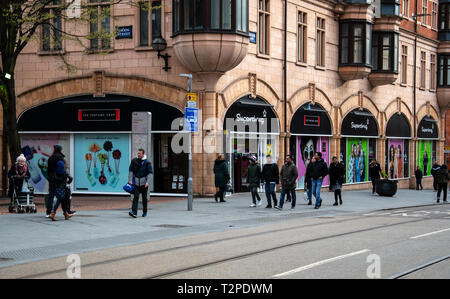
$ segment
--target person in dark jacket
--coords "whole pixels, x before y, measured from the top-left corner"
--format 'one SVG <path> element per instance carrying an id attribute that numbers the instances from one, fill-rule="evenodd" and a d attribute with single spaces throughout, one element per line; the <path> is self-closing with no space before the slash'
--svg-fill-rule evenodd
<path id="1" fill-rule="evenodd" d="M 250 207 L 262 206 L 262 201 L 258 193 L 258 187 L 260 186 L 261 182 L 262 174 L 261 167 L 258 162 L 257 164 L 256 157 L 254 156 L 249 157 L 250 164 L 248 167 L 247 183 L 249 184 L 250 192 L 251 190 L 252 200 L 252 205 L 251 203 Z"/>
<path id="2" fill-rule="evenodd" d="M 312 157 L 306 169 L 305 175 L 304 188 L 306 189 L 308 200 L 308 205 L 312 205 L 312 176 L 311 178 L 312 162 L 316 161 L 314 157 Z"/>
<path id="3" fill-rule="evenodd" d="M 315 209 L 319 209 L 321 207 L 322 201 L 322 200 L 320 196 L 320 192 L 322 185 L 324 177 L 328 174 L 328 168 L 325 162 L 322 158 L 322 153 L 320 152 L 316 152 L 314 157 L 316 161 L 312 163 L 311 169 L 312 187 L 312 192 L 314 195 L 316 200 L 315 205 Z"/>
<path id="4" fill-rule="evenodd" d="M 215 161 L 214 167 L 215 181 L 215 185 L 218 189 L 218 190 L 214 196 L 216 203 L 220 198 L 220 202 L 227 202 L 224 200 L 224 196 L 226 189 L 226 187 L 230 179 L 230 176 L 228 166 L 222 154 L 220 154 Z"/>
<path id="5" fill-rule="evenodd" d="M 71 183 L 73 179 L 66 171 L 66 160 L 61 160 L 57 162 L 54 177 L 54 193 L 57 200 L 49 216 L 52 221 L 56 221 L 55 217 L 57 209 L 60 201 L 62 204 L 63 213 L 66 220 L 69 220 L 72 215 L 73 214 L 69 214 L 69 210 L 66 199 L 67 197 L 66 191 L 67 183 Z"/>
<path id="6" fill-rule="evenodd" d="M 370 178 L 372 182 L 372 194 L 375 194 L 376 188 L 376 183 L 381 177 L 381 168 L 380 164 L 375 160 L 377 159 L 373 159 L 371 163 L 369 165 L 369 172 Z"/>
<path id="7" fill-rule="evenodd" d="M 422 182 L 423 174 L 419 166 L 417 166 L 417 168 L 415 172 L 416 184 L 416 190 L 419 190 L 419 186 L 420 186 L 420 190 L 423 190 Z"/>
<path id="8" fill-rule="evenodd" d="M 277 184 L 279 184 L 279 169 L 277 164 L 273 163 L 271 155 L 266 155 L 266 163 L 263 167 L 262 172 L 262 178 L 265 185 L 265 192 L 267 200 L 267 204 L 266 208 L 272 208 L 271 196 L 273 200 L 274 206 L 277 206 L 277 201 L 275 189 Z"/>
<path id="9" fill-rule="evenodd" d="M 336 156 L 332 158 L 332 162 L 330 165 L 329 171 L 330 179 L 330 183 L 331 187 L 334 192 L 335 200 L 334 206 L 338 206 L 339 204 L 343 204 L 342 197 L 341 189 L 344 182 L 345 168 L 343 164 L 344 163 L 339 162 Z M 339 203 L 338 202 L 338 196 L 339 198 Z"/>
<path id="10" fill-rule="evenodd" d="M 436 191 L 438 190 L 438 186 L 436 178 L 437 171 L 442 167 L 440 166 L 435 162 L 432 167 L 431 172 L 432 177 L 433 175 L 433 185 L 434 191 Z"/>
<path id="11" fill-rule="evenodd" d="M 447 165 L 443 164 L 440 169 L 436 171 L 436 180 L 438 188 L 437 199 L 437 203 L 441 202 L 440 201 L 440 197 L 442 189 L 443 191 L 443 201 L 447 203 L 447 190 L 448 182 L 450 178 L 447 168 Z"/>
<path id="12" fill-rule="evenodd" d="M 276 209 L 281 210 L 283 207 L 284 202 L 284 198 L 287 193 L 290 193 L 292 201 L 291 204 L 291 210 L 295 209 L 296 201 L 296 196 L 295 192 L 296 184 L 298 176 L 298 171 L 297 167 L 293 162 L 292 156 L 288 155 L 286 158 L 286 162 L 283 166 L 281 170 L 280 176 L 282 187 L 279 205 L 275 206 Z"/>
<path id="13" fill-rule="evenodd" d="M 147 160 L 144 149 L 138 149 L 137 157 L 132 160 L 130 164 L 129 171 L 129 184 L 134 186 L 133 192 L 134 196 L 130 213 L 129 214 L 131 217 L 136 218 L 137 214 L 140 193 L 142 197 L 143 212 L 142 217 L 146 217 L 148 208 L 148 189 L 150 180 L 150 176 L 153 172 L 151 162 Z"/>
<path id="14" fill-rule="evenodd" d="M 50 157 L 48 161 L 48 165 L 47 172 L 49 184 L 49 188 L 46 205 L 46 218 L 50 217 L 50 214 L 53 209 L 54 200 L 55 194 L 55 174 L 57 166 L 57 162 L 64 161 L 65 156 L 62 152 L 63 148 L 59 145 L 54 145 L 54 153 Z"/>

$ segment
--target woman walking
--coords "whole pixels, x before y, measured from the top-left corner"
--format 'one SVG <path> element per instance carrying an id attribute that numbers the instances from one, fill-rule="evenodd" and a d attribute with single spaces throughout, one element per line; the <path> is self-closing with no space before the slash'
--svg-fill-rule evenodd
<path id="1" fill-rule="evenodd" d="M 344 181 L 344 176 L 345 172 L 344 165 L 338 161 L 337 157 L 336 156 L 332 158 L 332 162 L 330 165 L 329 171 L 330 177 L 330 183 L 331 187 L 334 192 L 335 200 L 334 206 L 338 206 L 340 204 L 343 205 L 341 189 L 342 191 L 342 185 Z M 339 198 L 339 204 L 338 202 L 338 196 Z"/>
<path id="2" fill-rule="evenodd" d="M 218 189 L 218 190 L 214 196 L 216 203 L 220 198 L 220 202 L 226 202 L 224 199 L 224 194 L 226 190 L 226 187 L 230 179 L 229 171 L 228 169 L 228 165 L 225 161 L 224 157 L 221 153 L 215 161 L 214 167 L 215 181 L 215 185 Z"/>
<path id="3" fill-rule="evenodd" d="M 252 197 L 252 204 L 249 206 L 252 207 L 261 206 L 262 202 L 262 201 L 258 193 L 258 188 L 260 185 L 261 180 L 262 176 L 261 166 L 256 162 L 256 158 L 257 157 L 253 156 L 249 158 L 250 164 L 248 168 L 248 172 L 247 181 L 248 182 Z"/>

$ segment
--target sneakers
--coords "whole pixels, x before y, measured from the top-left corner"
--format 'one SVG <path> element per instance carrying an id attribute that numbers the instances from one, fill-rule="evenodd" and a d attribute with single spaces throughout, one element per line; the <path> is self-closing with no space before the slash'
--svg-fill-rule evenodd
<path id="1" fill-rule="evenodd" d="M 129 213 L 129 217 L 130 216 L 134 218 L 137 218 L 136 214 L 134 214 L 134 213 L 130 211 Z"/>
<path id="2" fill-rule="evenodd" d="M 291 207 L 290 210 L 293 211 L 295 210 L 295 207 Z"/>
<path id="3" fill-rule="evenodd" d="M 266 208 L 268 209 L 273 207 L 271 205 L 267 205 Z"/>
<path id="4" fill-rule="evenodd" d="M 257 201 L 257 205 L 258 207 L 262 205 L 262 200 L 258 200 L 260 201 Z"/>
<path id="5" fill-rule="evenodd" d="M 147 212 L 144 212 L 142 215 L 142 217 L 146 217 L 147 216 Z"/>
<path id="6" fill-rule="evenodd" d="M 252 207 L 257 207 L 255 206 L 257 205 L 252 203 L 249 207 L 254 208 Z"/>
<path id="7" fill-rule="evenodd" d="M 275 209 L 280 210 L 282 210 L 282 207 L 278 206 L 277 204 L 275 207 Z"/>

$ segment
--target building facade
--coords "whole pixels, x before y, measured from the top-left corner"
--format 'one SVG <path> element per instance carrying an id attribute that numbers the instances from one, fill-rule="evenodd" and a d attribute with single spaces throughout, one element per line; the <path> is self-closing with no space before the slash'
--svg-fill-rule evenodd
<path id="1" fill-rule="evenodd" d="M 51 26 L 42 26 L 37 40 L 29 45 L 20 56 L 15 73 L 16 81 L 18 121 L 23 147 L 32 166 L 38 191 L 45 192 L 46 161 L 54 143 L 63 144 L 74 179 L 74 193 L 120 193 L 135 144 L 131 120 L 134 111 L 151 112 L 151 145 L 148 151 L 156 171 L 153 177 L 152 193 L 182 195 L 186 193 L 188 155 L 174 150 L 177 140 L 184 137 L 182 122 L 186 106 L 187 82 L 180 74 L 193 74 L 192 86 L 201 121 L 192 143 L 194 194 L 209 195 L 215 192 L 213 166 L 218 153 L 225 153 L 230 168 L 232 188 L 236 192 L 247 191 L 246 176 L 249 155 L 256 155 L 262 164 L 270 153 L 281 167 L 286 154 L 293 154 L 299 169 L 298 188 L 303 188 L 305 167 L 314 151 L 321 151 L 327 163 L 334 155 L 346 164 L 346 189 L 368 188 L 368 166 L 370 159 L 376 158 L 389 177 L 398 179 L 400 188 L 414 187 L 414 171 L 417 165 L 429 176 L 432 162 L 444 163 L 445 117 L 450 97 L 449 1 L 435 0 L 352 0 L 346 1 L 202 0 L 144 1 L 148 6 L 90 0 L 89 6 L 110 12 L 95 22 L 75 26 L 76 18 L 55 18 Z M 71 39 L 62 39 L 54 28 L 85 34 L 102 29 L 111 32 L 119 30 L 114 39 L 86 39 L 83 47 Z M 76 66 L 70 74 L 63 68 L 67 63 Z M 154 50 L 165 43 L 167 47 L 161 51 Z M 429 177 L 424 184 L 431 186 Z"/>

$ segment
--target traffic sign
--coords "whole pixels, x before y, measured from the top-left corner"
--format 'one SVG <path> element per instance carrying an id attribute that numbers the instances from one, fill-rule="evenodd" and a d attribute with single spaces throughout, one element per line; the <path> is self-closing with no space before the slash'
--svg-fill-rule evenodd
<path id="1" fill-rule="evenodd" d="M 185 110 L 185 131 L 196 132 L 198 132 L 198 117 L 199 109 L 197 108 L 190 108 L 186 107 Z"/>

